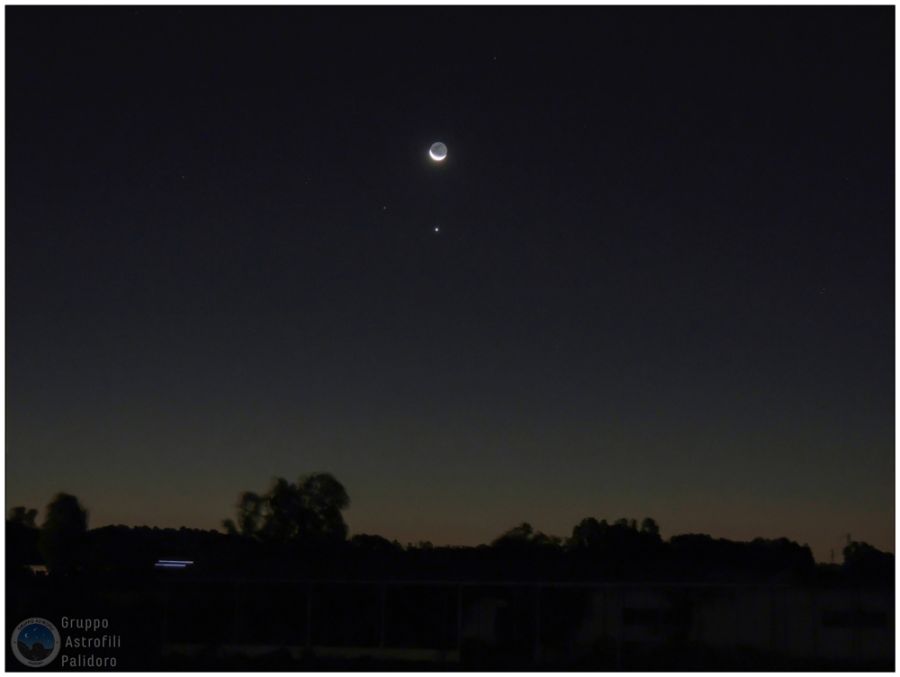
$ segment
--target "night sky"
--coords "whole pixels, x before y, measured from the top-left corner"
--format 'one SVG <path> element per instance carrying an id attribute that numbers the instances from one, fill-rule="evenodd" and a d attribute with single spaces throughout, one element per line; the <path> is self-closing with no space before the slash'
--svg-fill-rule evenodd
<path id="1" fill-rule="evenodd" d="M 43 507 L 59 489 L 76 494 L 91 512 L 91 523 L 217 528 L 243 489 L 264 490 L 272 477 L 330 470 L 348 488 L 350 531 L 439 544 L 480 544 L 521 521 L 563 536 L 583 517 L 655 517 L 664 536 L 691 531 L 739 539 L 785 536 L 810 545 L 821 560 L 851 537 L 894 551 L 894 8 L 222 8 L 6 8 L 7 504 Z M 429 161 L 428 148 L 436 140 L 448 144 L 446 162 Z"/>

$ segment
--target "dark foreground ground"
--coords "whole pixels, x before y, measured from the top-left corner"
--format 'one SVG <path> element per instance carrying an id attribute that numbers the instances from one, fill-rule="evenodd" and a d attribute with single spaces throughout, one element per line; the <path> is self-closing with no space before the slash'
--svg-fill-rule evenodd
<path id="1" fill-rule="evenodd" d="M 514 582 L 208 578 L 184 572 L 159 572 L 143 577 L 55 577 L 18 575 L 8 580 L 7 626 L 11 629 L 26 617 L 45 617 L 59 628 L 62 646 L 58 657 L 45 669 L 114 670 L 506 670 L 894 670 L 893 590 L 885 587 L 778 584 L 570 583 L 531 581 Z M 7 669 L 30 670 L 17 661 L 7 644 Z M 112 646 L 90 646 L 109 635 Z"/>

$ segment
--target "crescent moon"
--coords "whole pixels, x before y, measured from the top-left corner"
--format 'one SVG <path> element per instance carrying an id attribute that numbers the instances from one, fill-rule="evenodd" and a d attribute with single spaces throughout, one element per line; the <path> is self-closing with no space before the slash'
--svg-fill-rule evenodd
<path id="1" fill-rule="evenodd" d="M 429 148 L 429 155 L 431 159 L 437 162 L 442 162 L 447 156 L 447 146 L 441 142 L 436 142 Z"/>

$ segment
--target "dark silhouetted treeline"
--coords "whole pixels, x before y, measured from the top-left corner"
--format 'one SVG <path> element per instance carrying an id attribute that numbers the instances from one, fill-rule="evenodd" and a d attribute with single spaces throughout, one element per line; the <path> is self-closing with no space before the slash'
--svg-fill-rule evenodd
<path id="1" fill-rule="evenodd" d="M 587 517 L 574 526 L 568 538 L 546 535 L 525 522 L 498 536 L 491 544 L 472 547 L 438 547 L 427 542 L 403 545 L 377 535 L 361 534 L 350 536 L 342 513 L 351 503 L 345 488 L 332 475 L 322 473 L 303 476 L 296 483 L 278 477 L 266 493 L 243 492 L 238 499 L 235 517 L 224 521 L 225 531 L 116 526 L 87 529 L 87 513 L 74 496 L 59 493 L 47 507 L 42 524 L 37 524 L 37 510 L 13 507 L 7 520 L 7 562 L 10 575 L 29 575 L 29 565 L 46 564 L 51 576 L 105 575 L 138 577 L 160 575 L 153 565 L 160 559 L 184 559 L 195 563 L 186 570 L 166 573 L 189 577 L 264 577 L 373 580 L 396 579 L 507 581 L 608 581 L 761 582 L 795 583 L 816 582 L 893 585 L 894 557 L 865 543 L 849 543 L 841 566 L 815 564 L 810 548 L 784 538 L 739 542 L 698 534 L 683 534 L 663 539 L 655 519 L 612 521 Z"/>

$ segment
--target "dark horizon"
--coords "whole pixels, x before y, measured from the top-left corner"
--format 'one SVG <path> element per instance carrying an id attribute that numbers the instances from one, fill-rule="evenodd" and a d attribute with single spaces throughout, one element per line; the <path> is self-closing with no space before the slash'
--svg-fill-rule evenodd
<path id="1" fill-rule="evenodd" d="M 327 474 L 310 474 L 293 482 L 280 477 L 266 492 L 245 492 L 225 534 L 198 530 L 109 527 L 87 530 L 87 514 L 77 497 L 60 492 L 48 506 L 49 518 L 38 528 L 33 510 L 13 509 L 6 526 L 12 619 L 39 608 L 43 616 L 19 622 L 13 636 L 27 631 L 29 621 L 98 630 L 114 627 L 105 618 L 59 619 L 68 609 L 89 607 L 112 617 L 123 635 L 142 638 L 128 646 L 114 633 L 105 654 L 62 655 L 62 666 L 107 667 L 313 669 L 327 665 L 363 670 L 392 667 L 612 669 L 889 669 L 893 664 L 894 557 L 862 542 L 847 543 L 840 565 L 817 565 L 809 548 L 784 539 L 739 543 L 694 534 L 662 539 L 656 521 L 582 519 L 567 539 L 554 538 L 523 522 L 482 548 L 441 548 L 427 542 L 404 546 L 375 535 L 349 535 L 342 513 L 350 497 L 338 479 Z M 18 642 L 6 663 L 54 660 Z"/>
<path id="2" fill-rule="evenodd" d="M 745 538 L 731 538 L 712 533 L 693 532 L 667 533 L 653 516 L 616 516 L 597 514 L 590 514 L 583 517 L 561 532 L 546 532 L 533 526 L 526 519 L 516 522 L 481 543 L 444 543 L 427 538 L 404 542 L 377 532 L 361 532 L 348 529 L 347 537 L 352 543 L 356 537 L 383 540 L 399 547 L 422 548 L 424 544 L 429 548 L 476 548 L 495 545 L 499 541 L 523 527 L 533 529 L 539 543 L 546 538 L 558 548 L 571 548 L 575 530 L 586 521 L 596 520 L 612 526 L 626 526 L 633 529 L 643 530 L 642 525 L 649 521 L 653 524 L 654 532 L 664 544 L 672 539 L 700 536 L 732 543 L 738 545 L 748 545 L 756 541 L 772 542 L 786 540 L 805 549 L 809 544 L 782 536 L 752 536 Z M 91 510 L 84 506 L 87 530 L 103 531 L 109 528 L 144 529 L 164 531 L 185 530 L 199 532 L 210 531 L 228 535 L 234 527 L 233 519 L 239 514 L 240 495 L 218 524 L 213 527 L 196 527 L 185 525 L 126 524 L 121 522 L 91 524 Z M 25 521 L 39 528 L 47 518 L 47 508 L 15 505 L 8 509 L 7 519 L 19 523 L 24 515 L 33 512 Z M 853 544 L 867 546 L 872 544 L 851 538 L 852 534 L 847 533 L 845 542 L 831 551 L 828 559 L 815 558 L 815 553 L 810 549 L 817 564 L 840 564 L 845 555 L 845 549 Z M 277 481 L 292 481 L 285 478 L 273 477 L 268 486 L 246 489 L 261 495 L 272 488 Z M 61 496 L 73 496 L 64 491 L 55 493 L 51 503 Z M 308 473 L 303 476 L 330 475 L 329 473 Z M 882 550 L 892 555 L 893 550 Z M 230 528 L 226 522 L 232 522 Z"/>
<path id="3" fill-rule="evenodd" d="M 8 8 L 7 17 L 7 505 L 42 508 L 60 488 L 78 496 L 91 512 L 91 527 L 115 524 L 218 529 L 242 490 L 264 488 L 272 477 L 327 471 L 340 478 L 354 500 L 345 514 L 352 533 L 373 533 L 403 542 L 469 545 L 488 542 L 521 521 L 562 537 L 583 517 L 654 517 L 664 534 L 701 533 L 737 540 L 784 537 L 808 545 L 823 563 L 851 537 L 894 553 L 894 8 L 184 8 Z M 446 142 L 449 156 L 439 165 L 426 156 L 432 142 Z"/>

